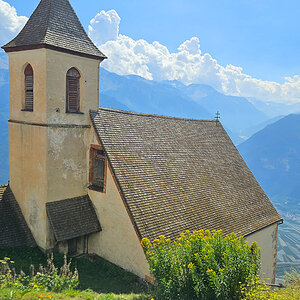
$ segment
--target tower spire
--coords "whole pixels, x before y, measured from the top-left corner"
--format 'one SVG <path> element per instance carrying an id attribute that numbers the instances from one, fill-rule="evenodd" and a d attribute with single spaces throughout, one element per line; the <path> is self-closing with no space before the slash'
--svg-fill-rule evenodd
<path id="1" fill-rule="evenodd" d="M 71 5 L 68 0 L 41 0 L 38 6 L 31 16 L 26 24 L 19 34 L 11 41 L 2 47 L 6 52 L 10 52 L 30 49 L 45 48 L 49 48 L 55 50 L 93 58 L 101 60 L 105 59 L 106 57 L 93 43 L 88 36 L 84 29 Z"/>

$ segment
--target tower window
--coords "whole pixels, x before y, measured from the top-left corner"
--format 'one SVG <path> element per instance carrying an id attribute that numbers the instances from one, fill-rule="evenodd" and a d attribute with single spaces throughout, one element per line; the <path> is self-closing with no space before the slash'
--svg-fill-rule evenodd
<path id="1" fill-rule="evenodd" d="M 33 70 L 30 64 L 28 64 L 24 71 L 25 77 L 25 109 L 23 110 L 29 111 L 33 111 Z"/>
<path id="2" fill-rule="evenodd" d="M 80 74 L 77 69 L 73 68 L 71 68 L 67 73 L 66 82 L 67 86 L 66 87 L 67 91 L 66 100 L 66 112 L 69 113 L 75 113 L 80 112 Z"/>

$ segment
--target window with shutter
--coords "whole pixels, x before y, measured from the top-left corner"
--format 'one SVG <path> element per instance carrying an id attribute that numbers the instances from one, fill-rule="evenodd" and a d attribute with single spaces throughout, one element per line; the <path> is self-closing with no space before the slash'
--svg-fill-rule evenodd
<path id="1" fill-rule="evenodd" d="M 67 86 L 66 87 L 67 92 L 66 99 L 66 112 L 71 113 L 75 113 L 80 112 L 80 73 L 75 68 L 71 68 L 67 73 L 66 82 Z"/>
<path id="2" fill-rule="evenodd" d="M 91 148 L 91 158 L 90 163 L 91 161 L 90 172 L 90 181 L 91 185 L 90 188 L 103 192 L 105 191 L 105 186 L 106 166 L 106 158 L 103 150 L 95 149 L 96 148 Z"/>
<path id="3" fill-rule="evenodd" d="M 24 110 L 29 111 L 33 111 L 33 97 L 34 99 L 33 92 L 33 70 L 30 64 L 28 64 L 24 71 L 25 77 L 25 105 Z"/>

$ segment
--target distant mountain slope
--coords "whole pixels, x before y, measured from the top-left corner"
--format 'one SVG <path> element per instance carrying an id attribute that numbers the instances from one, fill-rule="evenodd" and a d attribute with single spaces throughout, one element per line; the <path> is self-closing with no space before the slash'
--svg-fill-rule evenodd
<path id="1" fill-rule="evenodd" d="M 292 103 L 285 103 L 269 102 L 260 100 L 253 98 L 249 98 L 248 100 L 259 110 L 271 118 L 281 115 L 287 115 L 293 113 L 299 113 L 300 111 L 300 102 L 291 104 Z"/>
<path id="2" fill-rule="evenodd" d="M 213 115 L 208 112 L 201 105 L 196 103 L 184 95 L 177 89 L 165 83 L 147 80 L 141 77 L 132 75 L 122 76 L 109 72 L 104 69 L 101 69 L 100 78 L 100 106 L 101 104 L 101 94 L 114 98 L 116 101 L 134 111 L 155 114 L 161 114 L 170 116 L 203 119 L 213 119 Z"/>
<path id="3" fill-rule="evenodd" d="M 238 97 L 225 95 L 220 93 L 209 86 L 201 84 L 192 84 L 188 86 L 180 85 L 176 84 L 177 87 L 186 95 L 198 103 L 213 115 L 218 111 L 221 113 L 221 122 L 232 131 L 236 133 L 240 136 L 244 136 L 249 137 L 245 131 L 248 128 L 267 120 L 268 118 L 265 114 L 260 111 L 244 97 Z"/>
<path id="4" fill-rule="evenodd" d="M 272 197 L 276 196 L 297 198 L 300 199 L 300 190 L 299 186 L 300 178 L 300 115 L 295 114 L 291 114 L 268 126 L 255 134 L 249 139 L 238 146 L 240 152 L 250 168 L 268 195 Z"/>
<path id="5" fill-rule="evenodd" d="M 278 253 L 278 263 L 277 276 L 281 276 L 292 267 L 300 271 L 300 247 L 299 243 L 300 237 L 300 148 L 300 115 L 295 114 L 291 114 L 266 127 L 238 146 L 240 152 L 251 170 L 284 219 L 284 224 L 279 226 Z"/>
<path id="6" fill-rule="evenodd" d="M 268 119 L 267 120 L 255 125 L 245 129 L 244 131 L 245 135 L 250 137 L 257 132 L 263 129 L 267 126 L 272 124 L 276 122 L 286 116 L 284 115 L 278 115 L 278 116 Z"/>

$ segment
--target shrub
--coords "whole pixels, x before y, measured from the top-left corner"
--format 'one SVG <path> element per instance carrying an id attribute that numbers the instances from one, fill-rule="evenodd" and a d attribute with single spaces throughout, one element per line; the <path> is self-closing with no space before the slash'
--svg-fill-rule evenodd
<path id="1" fill-rule="evenodd" d="M 14 262 L 8 258 L 4 258 L 4 260 L 0 260 L 0 287 L 9 287 L 26 290 L 37 289 L 43 289 L 47 291 L 62 292 L 60 291 L 73 289 L 77 287 L 79 283 L 78 278 L 78 274 L 77 269 L 73 272 L 70 270 L 71 260 L 68 263 L 66 256 L 64 256 L 64 264 L 60 269 L 56 268 L 53 262 L 53 254 L 48 258 L 46 267 L 40 266 L 38 271 L 36 273 L 33 265 L 30 265 L 29 275 L 27 275 L 21 270 L 18 275 L 13 267 Z"/>
<path id="2" fill-rule="evenodd" d="M 223 238 L 222 231 L 205 231 L 202 230 L 193 232 L 187 231 L 174 241 L 161 236 L 151 243 L 148 239 L 143 239 L 142 244 L 150 266 L 150 270 L 155 278 L 155 294 L 158 299 L 235 299 L 239 299 L 242 297 L 241 288 L 245 289 L 248 282 L 257 278 L 259 272 L 260 260 L 260 250 L 255 242 L 250 246 L 246 240 L 242 237 L 238 238 L 234 233 Z"/>

